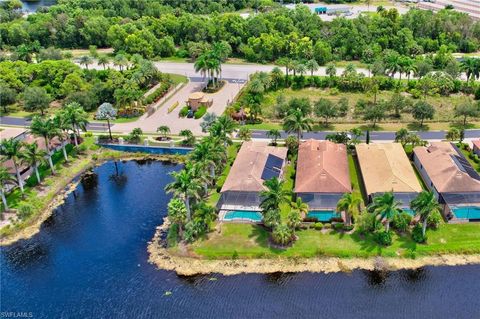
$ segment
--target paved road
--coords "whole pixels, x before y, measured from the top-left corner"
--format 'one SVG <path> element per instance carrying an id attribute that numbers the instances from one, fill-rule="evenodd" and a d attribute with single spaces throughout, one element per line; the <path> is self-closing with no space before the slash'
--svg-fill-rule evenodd
<path id="1" fill-rule="evenodd" d="M 446 131 L 427 131 L 425 132 L 416 132 L 420 137 L 425 140 L 440 140 L 445 139 Z M 370 137 L 373 142 L 375 140 L 380 141 L 391 141 L 395 139 L 395 132 L 389 132 L 384 131 L 380 132 L 370 132 Z M 304 139 L 310 139 L 310 138 L 323 140 L 329 134 L 334 132 L 328 132 L 321 131 L 317 132 L 306 132 L 302 135 Z M 480 138 L 480 129 L 473 130 L 465 130 L 465 138 L 468 139 L 476 138 Z M 268 139 L 267 131 L 261 130 L 254 130 L 252 133 L 252 138 Z M 284 138 L 289 135 L 282 131 L 281 134 L 283 139 Z"/>
<path id="2" fill-rule="evenodd" d="M 0 125 L 15 126 L 21 126 L 26 127 L 30 125 L 31 119 L 29 118 L 11 117 L 7 116 L 3 116 L 1 117 L 0 118 Z M 96 131 L 104 131 L 108 130 L 107 123 L 105 123 L 93 122 L 88 125 L 87 130 Z"/>

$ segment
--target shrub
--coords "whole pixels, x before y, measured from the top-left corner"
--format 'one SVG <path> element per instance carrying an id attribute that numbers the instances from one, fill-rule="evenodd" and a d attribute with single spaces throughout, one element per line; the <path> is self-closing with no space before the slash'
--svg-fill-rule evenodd
<path id="1" fill-rule="evenodd" d="M 314 224 L 314 228 L 317 230 L 322 230 L 323 228 L 323 224 L 320 222 L 318 222 Z"/>
<path id="2" fill-rule="evenodd" d="M 392 222 L 392 227 L 400 231 L 405 232 L 407 231 L 410 223 L 411 223 L 412 219 L 412 217 L 407 213 L 403 212 L 403 213 L 395 215 Z"/>
<path id="3" fill-rule="evenodd" d="M 169 229 L 168 231 L 167 238 L 167 246 L 169 247 L 175 247 L 180 240 L 179 235 L 179 225 L 177 224 L 172 224 Z"/>
<path id="4" fill-rule="evenodd" d="M 391 231 L 388 232 L 382 229 L 375 232 L 375 240 L 380 244 L 384 246 L 390 246 L 392 243 L 392 236 Z"/>
<path id="5" fill-rule="evenodd" d="M 34 207 L 30 204 L 26 203 L 21 203 L 18 208 L 18 216 L 21 220 L 25 220 L 26 219 L 32 215 L 34 211 Z"/>
<path id="6" fill-rule="evenodd" d="M 367 212 L 363 212 L 356 220 L 356 226 L 358 231 L 362 233 L 366 233 L 373 232 L 375 229 L 376 219 L 375 215 Z"/>
<path id="7" fill-rule="evenodd" d="M 326 229 L 329 229 L 333 226 L 329 223 L 326 223 L 322 226 Z"/>
<path id="8" fill-rule="evenodd" d="M 147 105 L 151 104 L 157 101 L 164 96 L 169 90 L 171 85 L 167 82 L 163 82 L 156 90 L 144 98 L 143 101 L 144 104 Z"/>
<path id="9" fill-rule="evenodd" d="M 438 229 L 443 220 L 443 219 L 440 213 L 438 212 L 434 212 L 429 215 L 427 219 L 427 227 L 433 229 Z"/>
<path id="10" fill-rule="evenodd" d="M 342 231 L 344 227 L 344 224 L 342 223 L 335 223 L 334 222 L 333 227 L 336 231 Z"/>
<path id="11" fill-rule="evenodd" d="M 339 94 L 339 89 L 337 88 L 333 88 L 329 90 L 329 94 L 333 96 L 335 96 Z"/>
<path id="12" fill-rule="evenodd" d="M 185 106 L 180 110 L 179 115 L 181 117 L 186 117 L 189 111 L 189 107 L 187 106 Z"/>
<path id="13" fill-rule="evenodd" d="M 415 242 L 419 243 L 423 243 L 426 242 L 427 238 L 426 236 L 423 236 L 421 223 L 417 223 L 414 227 L 412 231 L 412 238 Z"/>
<path id="14" fill-rule="evenodd" d="M 306 222 L 311 222 L 315 223 L 319 221 L 318 220 L 316 217 L 305 217 L 303 221 Z"/>
<path id="15" fill-rule="evenodd" d="M 347 231 L 351 231 L 355 228 L 354 227 L 353 225 L 344 225 L 343 230 L 349 232 Z"/>
<path id="16" fill-rule="evenodd" d="M 93 135 L 93 133 L 91 132 L 87 132 L 83 135 L 86 137 L 92 137 Z"/>
<path id="17" fill-rule="evenodd" d="M 205 105 L 201 105 L 203 106 L 200 106 L 194 114 L 194 118 L 197 119 L 201 118 L 206 112 L 207 111 L 207 107 Z"/>

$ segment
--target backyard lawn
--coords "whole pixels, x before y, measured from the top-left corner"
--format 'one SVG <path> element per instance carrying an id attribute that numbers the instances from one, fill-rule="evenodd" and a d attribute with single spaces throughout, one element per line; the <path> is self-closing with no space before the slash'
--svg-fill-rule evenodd
<path id="1" fill-rule="evenodd" d="M 444 224 L 436 231 L 431 230 L 427 232 L 428 244 L 416 244 L 409 235 L 400 236 L 396 234 L 393 237 L 393 244 L 388 247 L 379 246 L 371 236 L 361 237 L 358 233 L 348 234 L 338 233 L 330 229 L 325 233 L 312 229 L 297 231 L 299 239 L 290 247 L 286 249 L 270 248 L 269 243 L 269 232 L 261 226 L 246 224 L 222 224 L 220 233 L 216 232 L 210 233 L 208 239 L 200 240 L 192 245 L 191 249 L 198 255 L 211 259 L 236 257 L 241 258 L 265 258 L 278 256 L 291 257 L 335 256 L 342 257 L 367 257 L 376 256 L 397 257 L 401 256 L 411 258 L 429 255 L 452 253 L 480 253 L 480 223 L 470 223 L 466 224 Z"/>

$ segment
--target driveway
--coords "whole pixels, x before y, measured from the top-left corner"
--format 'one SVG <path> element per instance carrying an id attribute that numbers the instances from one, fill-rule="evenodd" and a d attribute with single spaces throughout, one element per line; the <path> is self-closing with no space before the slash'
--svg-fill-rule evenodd
<path id="1" fill-rule="evenodd" d="M 141 128 L 144 132 L 154 133 L 159 126 L 164 125 L 168 126 L 173 134 L 177 134 L 182 130 L 188 129 L 197 135 L 202 134 L 200 125 L 202 119 L 179 118 L 178 114 L 182 107 L 185 106 L 190 94 L 197 91 L 201 91 L 205 84 L 204 82 L 197 82 L 191 81 L 177 92 L 154 113 L 150 116 L 145 114 L 135 122 L 116 124 L 111 129 L 117 132 L 127 133 L 137 127 Z M 207 112 L 212 112 L 220 116 L 224 111 L 227 105 L 233 100 L 245 83 L 245 81 L 238 81 L 234 79 L 228 81 L 220 91 L 214 94 L 207 94 L 208 98 L 212 99 L 213 103 Z M 176 102 L 180 104 L 169 114 L 168 109 Z"/>

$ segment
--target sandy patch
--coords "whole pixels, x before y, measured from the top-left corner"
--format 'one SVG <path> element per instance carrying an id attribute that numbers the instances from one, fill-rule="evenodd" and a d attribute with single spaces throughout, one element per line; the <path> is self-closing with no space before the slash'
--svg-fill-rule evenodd
<path id="1" fill-rule="evenodd" d="M 170 226 L 166 217 L 163 224 L 157 228 L 156 234 L 148 246 L 149 262 L 155 265 L 160 269 L 174 271 L 178 274 L 188 276 L 202 274 L 219 273 L 225 275 L 234 275 L 248 273 L 305 272 L 321 272 L 325 273 L 336 272 L 349 272 L 355 269 L 375 270 L 379 268 L 391 270 L 408 269 L 414 269 L 425 266 L 431 266 L 480 264 L 480 255 L 443 255 L 423 257 L 412 259 L 397 257 L 348 258 L 328 257 L 302 258 L 290 258 L 250 259 L 208 260 L 204 259 L 173 255 L 166 249 L 161 239 Z"/>

